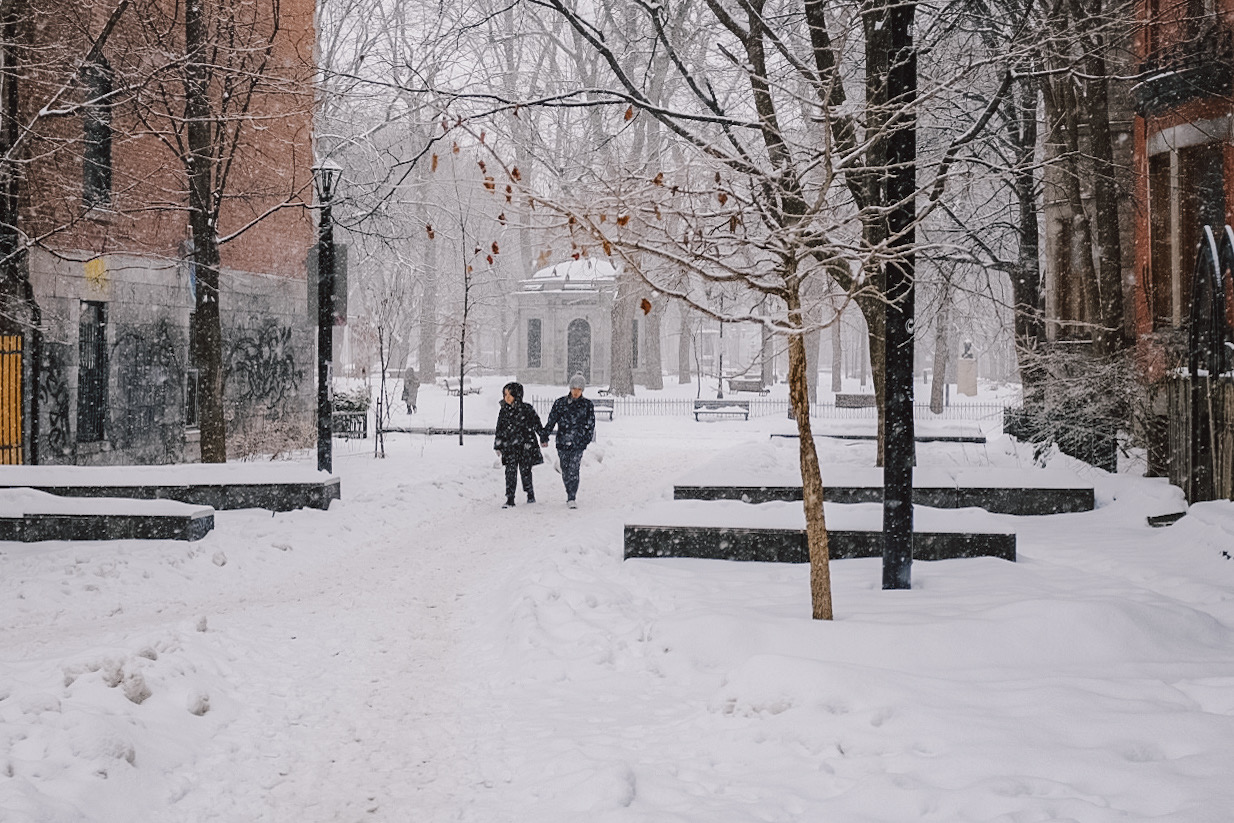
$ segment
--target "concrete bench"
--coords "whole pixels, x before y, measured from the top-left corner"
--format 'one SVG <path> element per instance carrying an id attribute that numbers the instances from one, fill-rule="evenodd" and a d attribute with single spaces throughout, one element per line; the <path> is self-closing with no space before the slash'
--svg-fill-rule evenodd
<path id="1" fill-rule="evenodd" d="M 264 462 L 260 463 L 186 464 L 151 466 L 0 466 L 0 488 L 30 488 L 64 497 L 91 498 L 102 497 L 177 501 L 220 510 L 259 508 L 282 512 L 303 508 L 329 509 L 330 501 L 341 498 L 341 483 L 338 477 L 319 472 L 307 465 L 297 463 Z"/>
<path id="2" fill-rule="evenodd" d="M 745 561 L 803 563 L 810 561 L 801 503 L 770 503 L 754 506 L 734 502 L 684 503 L 651 505 L 624 527 L 624 555 L 625 559 L 675 557 Z M 913 558 L 919 561 L 985 557 L 1016 561 L 1016 534 L 993 521 L 993 515 L 983 511 L 946 512 L 914 506 Z M 882 557 L 883 544 L 881 505 L 869 504 L 845 505 L 829 503 L 825 505 L 830 559 Z"/>
<path id="3" fill-rule="evenodd" d="M 615 402 L 613 398 L 596 398 L 592 399 L 593 407 L 596 415 L 606 414 L 610 422 L 613 418 L 615 407 Z"/>
<path id="4" fill-rule="evenodd" d="M 165 500 L 137 500 L 125 498 L 67 498 L 30 489 L 0 489 L 0 540 L 23 542 L 62 540 L 100 540 L 145 539 L 196 541 L 205 537 L 214 528 L 214 512 L 212 508 Z"/>
<path id="5" fill-rule="evenodd" d="M 765 395 L 770 393 L 770 389 L 764 386 L 761 380 L 736 378 L 728 378 L 729 390 L 732 392 L 743 392 L 756 393 L 760 395 Z"/>
<path id="6" fill-rule="evenodd" d="M 914 503 L 939 509 L 981 508 L 994 513 L 1031 516 L 1090 511 L 1096 506 L 1093 485 L 1068 473 L 1041 469 L 1030 472 L 972 467 L 959 467 L 955 469 L 920 468 L 914 471 Z M 735 500 L 753 503 L 776 501 L 801 501 L 803 494 L 799 475 L 790 471 L 763 473 L 718 472 L 704 468 L 674 485 L 674 498 L 680 500 Z M 835 503 L 881 503 L 883 498 L 882 469 L 857 466 L 830 466 L 823 471 L 824 500 Z"/>
<path id="7" fill-rule="evenodd" d="M 721 417 L 741 416 L 744 420 L 748 420 L 750 409 L 750 401 L 742 400 L 735 400 L 718 399 L 714 400 L 694 400 L 693 413 L 697 422 L 702 414 Z"/>

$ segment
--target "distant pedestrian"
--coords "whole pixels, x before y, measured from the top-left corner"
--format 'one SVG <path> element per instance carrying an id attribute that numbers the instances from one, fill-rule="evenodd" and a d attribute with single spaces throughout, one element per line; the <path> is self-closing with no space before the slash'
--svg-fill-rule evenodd
<path id="1" fill-rule="evenodd" d="M 497 423 L 494 447 L 499 454 L 505 469 L 506 489 L 506 501 L 503 508 L 514 507 L 519 476 L 529 504 L 535 502 L 532 467 L 544 462 L 538 441 L 541 428 L 541 421 L 533 406 L 523 402 L 524 390 L 520 383 L 512 382 L 503 386 L 503 399 Z"/>
<path id="2" fill-rule="evenodd" d="M 420 386 L 420 381 L 416 372 L 413 367 L 408 367 L 405 371 L 402 398 L 406 405 L 408 414 L 414 414 L 417 409 L 418 390 Z"/>
<path id="3" fill-rule="evenodd" d="M 547 446 L 549 437 L 555 426 L 557 430 L 556 446 L 560 460 L 561 471 L 569 508 L 576 508 L 576 496 L 579 484 L 581 463 L 584 452 L 593 439 L 595 427 L 594 407 L 590 400 L 581 395 L 586 384 L 583 374 L 577 373 L 569 381 L 569 393 L 555 401 L 541 434 L 541 446 Z"/>

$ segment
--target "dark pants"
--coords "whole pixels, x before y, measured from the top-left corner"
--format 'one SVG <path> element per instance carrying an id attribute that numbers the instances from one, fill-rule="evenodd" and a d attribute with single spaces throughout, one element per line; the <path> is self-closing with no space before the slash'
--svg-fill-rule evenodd
<path id="1" fill-rule="evenodd" d="M 534 500 L 532 465 L 525 463 L 505 463 L 506 491 L 507 501 L 513 502 L 519 475 L 521 474 L 523 488 L 529 500 Z"/>
<path id="2" fill-rule="evenodd" d="M 580 466 L 585 449 L 566 449 L 558 448 L 562 476 L 568 500 L 575 499 L 580 479 Z"/>

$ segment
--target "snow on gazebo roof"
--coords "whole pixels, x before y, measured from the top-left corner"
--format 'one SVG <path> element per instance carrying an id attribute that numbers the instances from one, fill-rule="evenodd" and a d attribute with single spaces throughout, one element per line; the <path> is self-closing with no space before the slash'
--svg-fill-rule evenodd
<path id="1" fill-rule="evenodd" d="M 539 270 L 533 276 L 532 280 L 559 279 L 567 279 L 572 281 L 591 280 L 611 280 L 616 278 L 617 268 L 611 263 L 605 260 L 597 260 L 584 257 L 577 260 L 567 260 Z"/>

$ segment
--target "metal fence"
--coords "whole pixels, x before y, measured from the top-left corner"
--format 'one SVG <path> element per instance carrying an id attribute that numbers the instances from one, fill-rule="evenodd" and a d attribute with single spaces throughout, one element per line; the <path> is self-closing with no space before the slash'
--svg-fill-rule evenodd
<path id="1" fill-rule="evenodd" d="M 635 397 L 613 397 L 614 417 L 636 417 L 651 416 L 670 417 L 679 416 L 692 417 L 694 409 L 694 398 L 643 398 Z M 999 402 L 957 403 L 945 406 L 940 414 L 934 414 L 927 403 L 914 404 L 915 418 L 919 420 L 968 421 L 1001 421 L 1006 404 Z M 811 419 L 877 419 L 877 409 L 872 407 L 860 408 L 837 407 L 834 403 L 813 403 L 811 407 Z M 785 399 L 749 398 L 737 395 L 728 398 L 750 404 L 750 417 L 788 417 L 789 401 Z M 533 405 L 542 418 L 548 414 L 555 398 L 531 397 L 526 401 Z"/>

